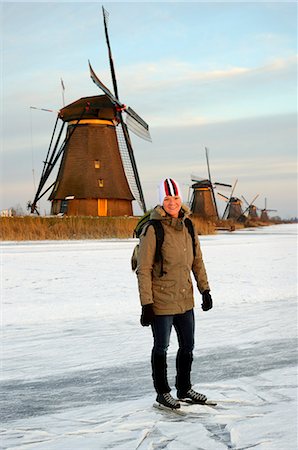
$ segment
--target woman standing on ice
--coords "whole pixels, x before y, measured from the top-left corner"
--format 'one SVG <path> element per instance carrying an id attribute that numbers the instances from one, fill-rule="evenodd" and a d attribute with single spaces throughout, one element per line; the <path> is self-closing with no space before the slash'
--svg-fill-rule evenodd
<path id="1" fill-rule="evenodd" d="M 141 323 L 145 327 L 151 325 L 152 329 L 154 342 L 151 361 L 153 381 L 157 396 L 156 400 L 159 404 L 172 409 L 180 408 L 180 403 L 171 396 L 167 376 L 167 354 L 172 326 L 176 330 L 179 346 L 176 361 L 176 386 L 178 400 L 189 400 L 196 403 L 204 403 L 207 399 L 205 395 L 198 393 L 192 389 L 190 377 L 193 358 L 194 338 L 194 306 L 193 287 L 191 279 L 191 272 L 193 272 L 198 288 L 202 296 L 202 309 L 206 311 L 212 308 L 212 300 L 204 264 L 197 235 L 189 218 L 190 211 L 182 202 L 181 192 L 178 183 L 170 177 L 160 182 L 159 191 L 160 205 L 156 206 L 151 214 L 150 219 L 161 223 L 163 231 L 161 258 L 157 257 L 156 252 L 157 240 L 155 227 L 149 225 L 145 226 L 140 237 L 140 241 L 137 265 L 138 286 L 142 308 Z"/>

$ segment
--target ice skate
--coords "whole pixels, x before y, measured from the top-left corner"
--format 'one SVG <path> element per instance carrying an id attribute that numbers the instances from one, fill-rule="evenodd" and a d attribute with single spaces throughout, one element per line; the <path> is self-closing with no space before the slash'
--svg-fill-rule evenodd
<path id="1" fill-rule="evenodd" d="M 178 400 L 188 403 L 199 404 L 206 404 L 207 400 L 207 399 L 206 395 L 202 394 L 197 392 L 192 389 L 189 389 L 186 393 L 182 393 L 178 391 L 177 394 Z"/>

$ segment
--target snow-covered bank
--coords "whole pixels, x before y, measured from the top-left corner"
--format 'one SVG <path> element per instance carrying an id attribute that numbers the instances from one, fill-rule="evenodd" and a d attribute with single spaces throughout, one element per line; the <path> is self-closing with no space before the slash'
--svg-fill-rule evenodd
<path id="1" fill-rule="evenodd" d="M 220 402 L 217 409 L 197 407 L 199 417 L 181 417 L 167 415 L 151 408 L 154 398 L 150 370 L 151 331 L 139 325 L 139 307 L 135 274 L 131 273 L 129 261 L 135 240 L 87 241 L 58 241 L 7 243 L 1 244 L 2 264 L 3 361 L 2 384 L 4 403 L 2 408 L 3 448 L 17 448 L 86 450 L 116 448 L 122 449 L 147 448 L 191 449 L 254 448 L 288 450 L 297 449 L 296 368 L 297 358 L 296 341 L 297 311 L 296 300 L 297 278 L 297 225 L 278 225 L 269 227 L 213 236 L 204 236 L 200 239 L 214 299 L 215 308 L 204 314 L 199 307 L 200 299 L 197 294 L 196 321 L 196 345 L 193 375 L 194 385 Z M 177 345 L 174 334 L 169 353 L 169 376 L 174 385 L 174 361 Z"/>

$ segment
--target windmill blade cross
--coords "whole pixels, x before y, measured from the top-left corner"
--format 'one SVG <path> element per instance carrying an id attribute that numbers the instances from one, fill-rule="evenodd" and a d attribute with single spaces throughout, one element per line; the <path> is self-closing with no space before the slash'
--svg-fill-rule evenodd
<path id="1" fill-rule="evenodd" d="M 259 196 L 259 194 L 257 194 L 253 199 L 249 205 L 249 206 L 253 205 L 253 204 L 255 201 Z"/>
<path id="2" fill-rule="evenodd" d="M 250 206 L 249 204 L 243 212 L 243 215 L 245 215 L 248 210 L 249 212 L 249 208 Z"/>

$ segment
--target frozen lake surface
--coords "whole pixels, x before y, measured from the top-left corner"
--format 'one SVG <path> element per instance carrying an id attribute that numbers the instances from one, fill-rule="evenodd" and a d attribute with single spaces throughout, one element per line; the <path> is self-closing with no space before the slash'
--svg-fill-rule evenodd
<path id="1" fill-rule="evenodd" d="M 130 270 L 130 256 L 136 240 L 12 242 L 1 242 L 2 298 L 1 449 L 72 450 L 132 449 L 215 450 L 228 449 L 297 450 L 297 225 L 278 225 L 258 229 L 249 229 L 213 236 L 202 236 L 200 240 L 215 307 L 206 313 L 200 309 L 200 296 L 196 293 L 196 343 L 192 375 L 194 387 L 219 402 L 216 408 L 201 406 L 185 407 L 186 416 L 163 412 L 152 407 L 155 397 L 152 385 L 150 359 L 152 340 L 150 329 L 139 325 L 140 307 L 138 297 L 136 277 Z M 173 332 L 169 354 L 169 380 L 174 387 L 176 342 Z"/>

